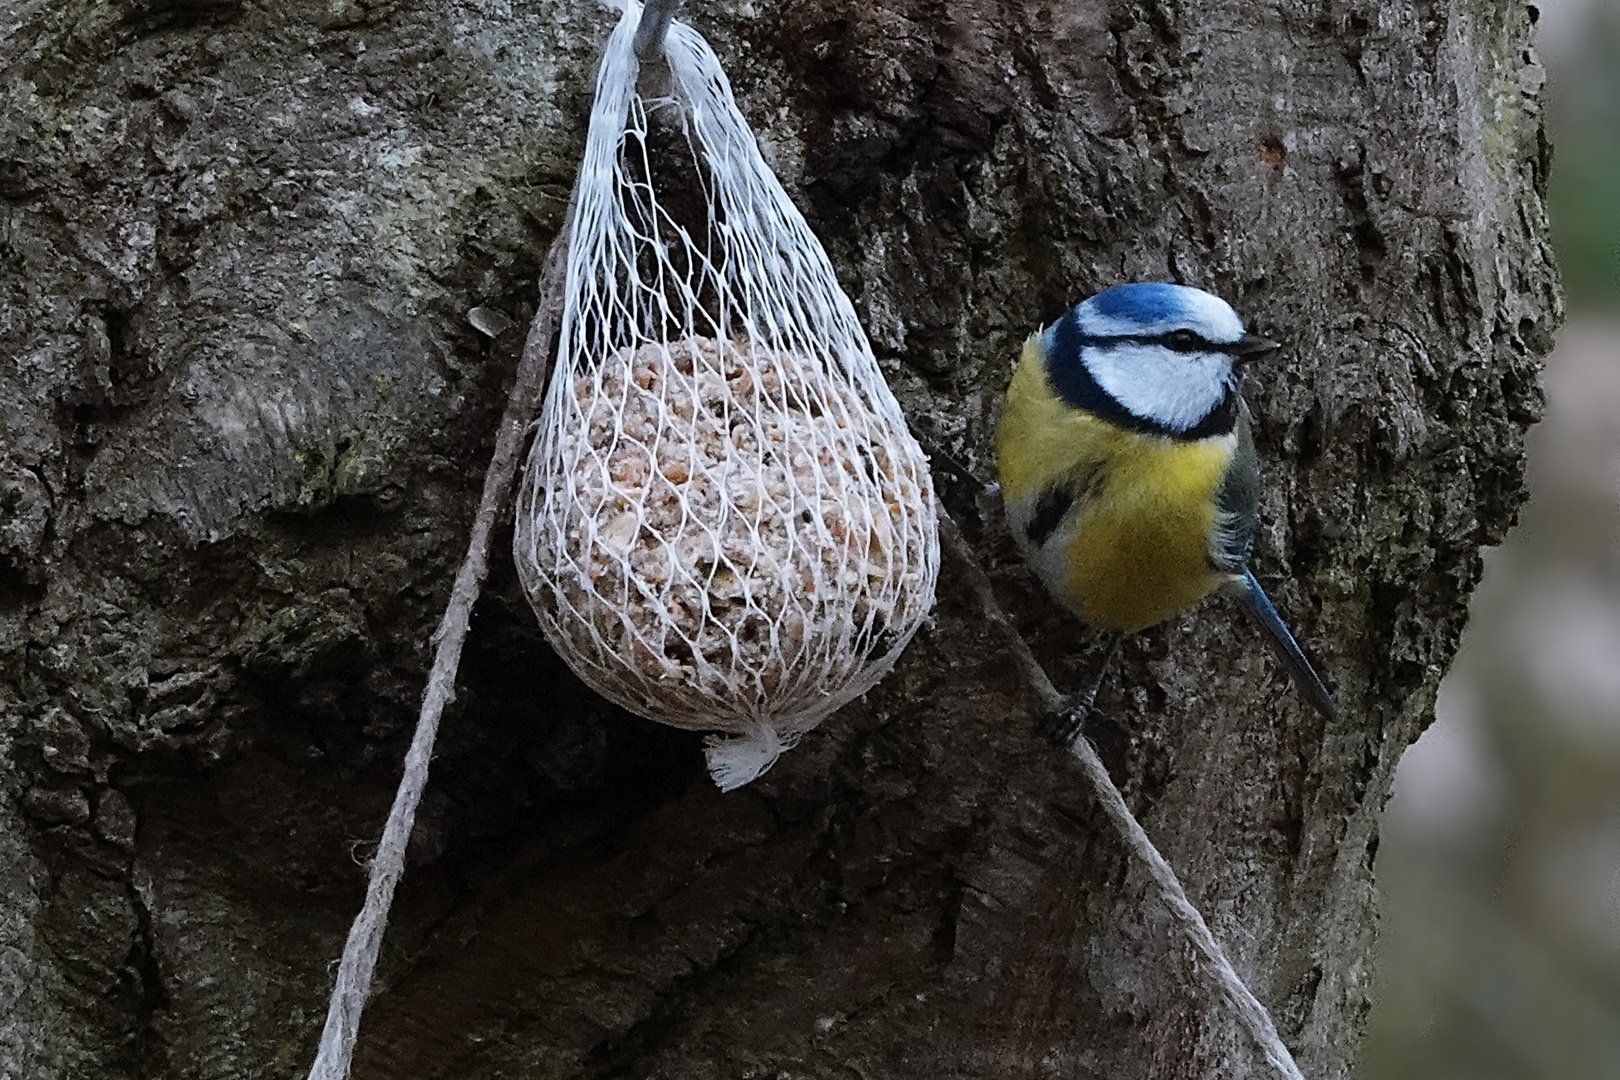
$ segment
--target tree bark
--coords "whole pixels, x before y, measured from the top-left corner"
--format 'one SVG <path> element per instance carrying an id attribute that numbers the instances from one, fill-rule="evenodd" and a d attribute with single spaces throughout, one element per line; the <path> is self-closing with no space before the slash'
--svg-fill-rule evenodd
<path id="1" fill-rule="evenodd" d="M 615 14 L 592 3 L 394 0 L 12 0 L 0 21 L 0 558 L 0 1077 L 302 1077 L 372 841 L 386 811 L 533 298 L 540 254 L 557 230 L 583 135 L 593 61 Z M 827 245 L 918 430 L 986 476 L 996 404 L 1023 336 L 1083 295 L 1124 279 L 1171 278 L 1217 290 L 1288 351 L 1248 380 L 1267 484 L 1256 569 L 1339 695 L 1338 720 L 1315 718 L 1232 607 L 1216 600 L 1126 643 L 1090 734 L 1126 797 L 1310 1078 L 1348 1078 L 1370 994 L 1377 822 L 1400 752 L 1427 723 L 1481 563 L 1520 505 L 1524 431 L 1541 410 L 1537 372 L 1562 312 L 1542 204 L 1548 161 L 1528 9 L 1480 0 L 1180 4 L 1166 1 L 692 3 L 684 15 L 714 42 L 778 171 Z M 357 1078 L 828 1076 L 1232 1077 L 1267 1075 L 1254 1046 L 1204 989 L 1188 953 L 1066 758 L 1033 734 L 1035 708 L 949 562 L 935 617 L 890 677 L 745 790 L 722 797 L 706 779 L 696 737 L 632 718 L 592 697 L 547 651 L 518 591 L 502 541 L 439 746 L 356 1060 Z M 944 492 L 1054 680 L 1078 689 L 1106 642 L 1055 609 L 974 512 L 970 484 Z"/>

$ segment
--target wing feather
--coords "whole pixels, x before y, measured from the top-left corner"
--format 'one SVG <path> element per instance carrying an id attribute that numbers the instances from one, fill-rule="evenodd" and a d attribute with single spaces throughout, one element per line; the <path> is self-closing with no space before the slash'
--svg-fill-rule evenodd
<path id="1" fill-rule="evenodd" d="M 1260 481 L 1257 456 L 1252 438 L 1248 407 L 1239 400 L 1238 413 L 1234 427 L 1237 443 L 1232 459 L 1216 495 L 1217 514 L 1210 536 L 1210 562 L 1218 572 L 1239 575 L 1244 572 L 1252 547 L 1258 512 Z"/>

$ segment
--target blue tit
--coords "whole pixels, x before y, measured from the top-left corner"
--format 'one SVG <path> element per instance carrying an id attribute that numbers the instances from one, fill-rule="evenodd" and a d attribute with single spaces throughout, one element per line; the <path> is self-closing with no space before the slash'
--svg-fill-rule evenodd
<path id="1" fill-rule="evenodd" d="M 1124 633 L 1154 625 L 1219 590 L 1240 598 L 1311 703 L 1326 716 L 1334 714 L 1333 700 L 1247 565 L 1257 520 L 1259 475 L 1248 410 L 1236 386 L 1243 363 L 1278 348 L 1276 343 L 1247 333 L 1241 319 L 1224 300 L 1199 289 L 1164 282 L 1115 286 L 1083 301 L 1050 327 L 1028 339 L 1005 399 L 997 445 L 999 478 L 1009 526 L 1026 559 L 1054 597 L 1089 623 Z"/>

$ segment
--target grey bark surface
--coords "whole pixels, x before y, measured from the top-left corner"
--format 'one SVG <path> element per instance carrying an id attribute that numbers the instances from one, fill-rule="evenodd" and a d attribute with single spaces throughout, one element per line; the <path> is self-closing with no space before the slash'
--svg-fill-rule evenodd
<path id="1" fill-rule="evenodd" d="M 535 294 L 540 255 L 558 228 L 583 134 L 593 61 L 614 15 L 592 3 L 393 0 L 13 0 L 0 10 L 0 921 L 0 1077 L 301 1077 L 314 1051 L 332 972 L 393 787 Z M 770 158 L 826 243 L 916 426 L 986 475 L 996 405 L 1023 336 L 1082 295 L 1123 279 L 1171 277 L 1218 290 L 1288 351 L 1248 380 L 1266 482 L 1257 571 L 1340 697 L 1338 721 L 1316 719 L 1233 608 L 1216 600 L 1126 643 L 1091 734 L 1122 791 L 1310 1078 L 1347 1078 L 1371 992 L 1376 822 L 1401 751 L 1427 723 L 1481 563 L 1519 506 L 1524 432 L 1540 411 L 1537 372 L 1561 313 L 1541 202 L 1548 164 L 1527 9 L 1487 2 L 730 3 L 693 2 L 685 15 L 715 42 Z M 540 641 L 500 541 L 441 738 L 356 1058 L 356 1077 L 1234 1077 L 1267 1075 L 1252 1045 L 1203 994 L 1185 952 L 1067 760 L 1033 735 L 1034 708 L 947 563 L 936 616 L 889 678 L 745 790 L 723 797 L 706 780 L 697 738 L 624 715 L 583 690 Z M 1061 687 L 1079 688 L 1106 643 L 1053 608 L 990 529 L 974 527 L 970 490 L 945 486 L 1008 606 Z"/>

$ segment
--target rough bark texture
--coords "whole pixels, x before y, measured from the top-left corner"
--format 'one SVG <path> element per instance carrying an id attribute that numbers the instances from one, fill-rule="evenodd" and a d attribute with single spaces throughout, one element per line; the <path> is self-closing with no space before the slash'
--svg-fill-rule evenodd
<path id="1" fill-rule="evenodd" d="M 0 12 L 0 1037 L 3 1077 L 295 1077 L 308 1065 L 343 933 L 360 900 L 365 842 L 379 830 L 533 296 L 539 254 L 556 230 L 583 132 L 593 58 L 614 16 L 586 0 L 10 0 Z M 1426 723 L 1481 561 L 1519 505 L 1523 432 L 1541 408 L 1536 372 L 1560 313 L 1541 200 L 1547 164 L 1526 8 L 1481 0 L 945 2 L 694 3 L 688 17 L 715 41 L 778 169 L 822 235 L 917 426 L 987 473 L 995 403 L 1023 335 L 1085 293 L 1123 279 L 1172 277 L 1217 289 L 1290 350 L 1249 385 L 1268 484 L 1258 570 L 1338 690 L 1343 715 L 1325 725 L 1301 703 L 1235 611 L 1217 601 L 1127 644 L 1092 733 L 1118 782 L 1312 1078 L 1348 1077 L 1369 993 L 1377 819 L 1400 751 Z M 1178 946 L 1067 762 L 1031 735 L 1031 710 L 947 565 L 936 618 L 891 677 L 747 790 L 721 797 L 704 776 L 696 738 L 618 714 L 583 690 L 544 648 L 503 557 L 469 643 L 460 699 L 447 718 L 356 1068 L 358 1077 L 1235 1077 L 1261 1074 L 1253 1048 L 1204 998 Z M 1060 683 L 1080 684 L 1100 642 L 1045 601 L 992 535 L 977 532 L 1001 589 Z M 496 307 L 521 325 L 487 342 L 466 323 L 471 306 Z M 948 500 L 971 525 L 969 491 Z"/>

